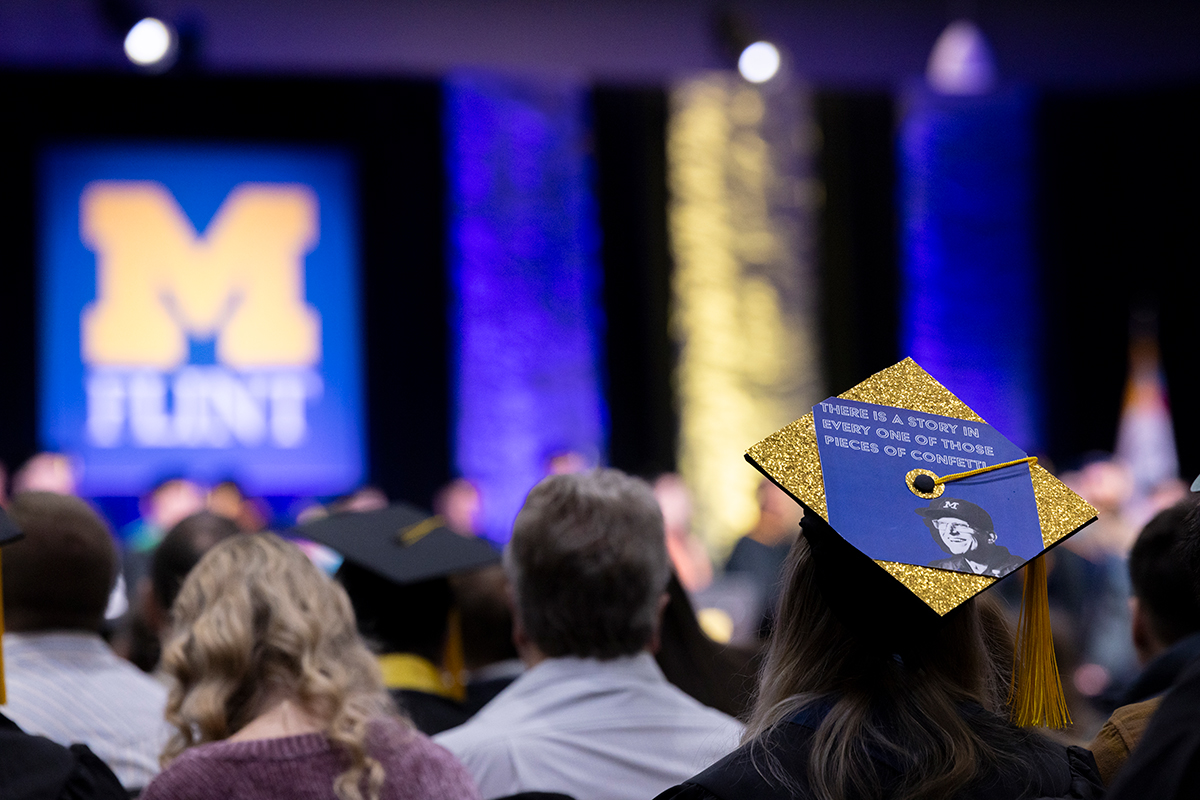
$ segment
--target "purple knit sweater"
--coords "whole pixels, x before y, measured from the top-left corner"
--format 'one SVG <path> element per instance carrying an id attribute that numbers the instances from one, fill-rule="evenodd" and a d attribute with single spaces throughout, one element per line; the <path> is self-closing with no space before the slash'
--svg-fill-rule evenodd
<path id="1" fill-rule="evenodd" d="M 142 800 L 214 800 L 234 797 L 246 800 L 328 800 L 335 797 L 332 783 L 345 768 L 346 760 L 321 733 L 247 741 L 219 741 L 187 749 L 150 783 L 141 796 Z M 367 751 L 383 765 L 386 776 L 379 800 L 479 800 L 479 792 L 467 771 L 449 752 L 394 719 L 373 723 L 367 741 Z"/>

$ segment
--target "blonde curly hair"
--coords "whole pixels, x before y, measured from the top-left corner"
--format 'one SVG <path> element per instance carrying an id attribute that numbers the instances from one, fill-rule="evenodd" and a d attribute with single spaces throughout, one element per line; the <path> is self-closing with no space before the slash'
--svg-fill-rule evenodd
<path id="1" fill-rule="evenodd" d="M 395 714 L 375 660 L 359 637 L 351 604 L 343 589 L 314 566 L 298 548 L 275 535 L 268 533 L 231 537 L 212 548 L 190 572 L 172 607 L 172 631 L 164 650 L 163 667 L 174 678 L 165 717 L 176 728 L 160 758 L 164 766 L 189 747 L 230 737 L 262 712 L 268 699 L 282 695 L 293 699 L 323 724 L 326 736 L 348 756 L 349 767 L 335 779 L 333 790 L 341 800 L 377 800 L 385 777 L 382 765 L 367 753 L 365 743 L 369 722 L 382 716 Z"/>

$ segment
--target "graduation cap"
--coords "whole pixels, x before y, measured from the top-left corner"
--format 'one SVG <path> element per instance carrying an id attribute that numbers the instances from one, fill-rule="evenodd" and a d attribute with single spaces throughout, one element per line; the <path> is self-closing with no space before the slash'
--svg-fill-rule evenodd
<path id="1" fill-rule="evenodd" d="M 1054 658 L 1043 553 L 1096 519 L 1096 511 L 909 358 L 878 373 L 844 393 L 817 404 L 811 412 L 748 449 L 747 460 L 809 511 L 803 524 L 818 570 L 818 581 L 835 612 L 872 626 L 881 639 L 910 636 L 918 638 L 941 618 L 1012 571 L 1027 565 L 1009 703 L 1015 723 L 1063 727 L 1069 720 Z"/>
<path id="2" fill-rule="evenodd" d="M 398 503 L 376 511 L 339 513 L 293 529 L 294 534 L 334 549 L 345 558 L 339 575 L 355 606 L 361 628 L 385 646 L 422 649 L 445 637 L 441 658 L 445 671 L 442 678 L 424 674 L 405 651 L 380 655 L 380 666 L 388 688 L 415 688 L 461 701 L 465 696 L 461 627 L 456 608 L 452 608 L 451 591 L 445 577 L 499 563 L 500 553 L 485 540 L 456 533 L 445 526 L 443 519 L 410 505 Z"/>
<path id="3" fill-rule="evenodd" d="M 446 527 L 441 517 L 429 515 L 415 506 L 398 503 L 376 511 L 338 513 L 293 529 L 297 536 L 322 544 L 340 553 L 346 560 L 397 584 L 408 585 L 496 564 L 500 559 L 500 553 L 485 540 L 455 533 Z"/>
<path id="4" fill-rule="evenodd" d="M 22 538 L 24 534 L 16 526 L 3 508 L 0 508 L 0 549 L 4 546 L 15 542 Z M 0 585 L 0 705 L 6 704 L 6 693 L 4 677 L 4 668 L 2 644 L 2 637 L 4 630 L 4 623 L 2 585 Z"/>

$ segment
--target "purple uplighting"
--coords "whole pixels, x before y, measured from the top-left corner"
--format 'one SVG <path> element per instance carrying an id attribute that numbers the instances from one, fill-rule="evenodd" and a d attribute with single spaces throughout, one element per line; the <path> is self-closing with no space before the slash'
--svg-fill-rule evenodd
<path id="1" fill-rule="evenodd" d="M 1015 89 L 978 97 L 946 97 L 921 88 L 911 92 L 900 141 L 903 222 L 901 348 L 940 381 L 957 389 L 966 403 L 1025 450 L 1033 451 L 1041 442 L 1038 398 L 1040 362 L 1037 325 L 1040 318 L 1031 209 L 1033 172 L 1032 100 L 1028 93 Z"/>
<path id="2" fill-rule="evenodd" d="M 450 194 L 451 279 L 454 304 L 451 320 L 457 338 L 455 459 L 460 472 L 481 487 L 483 533 L 496 542 L 506 541 L 525 494 L 546 472 L 549 456 L 570 450 L 595 463 L 602 455 L 606 434 L 606 413 L 599 370 L 602 321 L 596 212 L 592 193 L 585 92 L 572 85 L 463 74 L 447 81 L 446 125 Z"/>

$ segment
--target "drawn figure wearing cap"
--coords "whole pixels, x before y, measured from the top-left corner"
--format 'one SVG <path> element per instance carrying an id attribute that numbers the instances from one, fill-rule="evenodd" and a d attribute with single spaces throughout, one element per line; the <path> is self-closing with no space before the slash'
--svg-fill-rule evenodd
<path id="1" fill-rule="evenodd" d="M 928 507 L 914 510 L 924 518 L 934 540 L 950 557 L 929 562 L 928 567 L 1000 577 L 1020 567 L 1025 560 L 1011 554 L 1006 547 L 995 544 L 997 536 L 990 514 L 979 506 L 963 499 L 944 497 L 933 500 Z"/>

